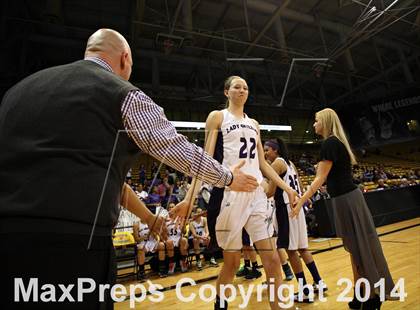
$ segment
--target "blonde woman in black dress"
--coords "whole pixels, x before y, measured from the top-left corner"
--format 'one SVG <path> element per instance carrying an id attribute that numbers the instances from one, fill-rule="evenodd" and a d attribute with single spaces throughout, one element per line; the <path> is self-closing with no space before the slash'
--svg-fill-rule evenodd
<path id="1" fill-rule="evenodd" d="M 350 254 L 354 279 L 354 285 L 359 278 L 366 278 L 370 285 L 370 299 L 365 302 L 361 303 L 355 298 L 349 303 L 350 309 L 380 309 L 381 301 L 373 285 L 384 278 L 385 290 L 385 299 L 391 299 L 390 294 L 395 285 L 389 271 L 373 221 L 372 217 L 362 193 L 352 180 L 352 165 L 356 164 L 356 159 L 350 147 L 340 121 L 334 110 L 327 108 L 316 113 L 314 127 L 315 133 L 322 136 L 324 140 L 322 144 L 320 160 L 318 164 L 316 176 L 310 187 L 301 198 L 294 208 L 291 216 L 297 216 L 303 205 L 320 187 L 326 181 L 335 215 L 336 232 L 338 237 L 342 238 L 344 247 Z"/>

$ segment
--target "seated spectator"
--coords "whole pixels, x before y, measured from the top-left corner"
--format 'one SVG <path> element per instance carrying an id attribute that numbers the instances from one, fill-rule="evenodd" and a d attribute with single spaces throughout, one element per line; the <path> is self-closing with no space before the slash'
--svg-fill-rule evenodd
<path id="1" fill-rule="evenodd" d="M 408 178 L 410 180 L 416 180 L 417 178 L 417 177 L 414 172 L 415 171 L 410 170 L 408 173 L 407 179 Z"/>
<path id="2" fill-rule="evenodd" d="M 388 177 L 386 173 L 385 173 L 383 168 L 381 169 L 380 169 L 378 173 L 379 179 L 383 179 L 384 181 L 388 180 Z"/>
<path id="3" fill-rule="evenodd" d="M 190 185 L 187 180 L 184 180 L 179 188 L 178 198 L 180 202 L 181 201 L 185 198 L 186 194 L 187 193 L 190 186 Z"/>
<path id="4" fill-rule="evenodd" d="M 412 186 L 417 185 L 417 180 L 415 179 L 410 179 L 409 182 L 409 186 Z"/>
<path id="5" fill-rule="evenodd" d="M 132 177 L 128 178 L 127 179 L 126 183 L 134 190 L 135 190 L 134 184 L 131 178 Z"/>
<path id="6" fill-rule="evenodd" d="M 148 206 L 160 206 L 161 204 L 161 196 L 159 195 L 157 186 L 153 186 L 152 191 L 148 196 L 145 202 Z"/>
<path id="7" fill-rule="evenodd" d="M 400 182 L 400 187 L 406 187 L 410 185 L 407 179 L 408 178 L 402 178 Z"/>
<path id="8" fill-rule="evenodd" d="M 374 177 L 373 171 L 369 170 L 365 170 L 364 174 L 363 175 L 363 181 L 365 182 L 369 182 L 373 181 Z"/>
<path id="9" fill-rule="evenodd" d="M 167 200 L 169 192 L 171 188 L 168 182 L 168 177 L 164 177 L 161 183 L 157 186 L 158 192 L 158 193 L 160 196 L 160 201 L 162 205 L 166 205 Z"/>
<path id="10" fill-rule="evenodd" d="M 138 184 L 136 189 L 135 192 L 139 198 L 143 201 L 145 201 L 147 199 L 148 195 L 148 193 L 143 189 L 143 185 L 142 184 Z"/>
<path id="11" fill-rule="evenodd" d="M 388 189 L 389 187 L 385 182 L 383 179 L 378 179 L 377 183 L 378 183 L 377 189 L 379 190 L 384 189 Z"/>
<path id="12" fill-rule="evenodd" d="M 313 197 L 313 201 L 317 201 L 323 199 L 329 199 L 330 197 L 330 196 L 327 191 L 326 185 L 322 185 Z"/>
<path id="13" fill-rule="evenodd" d="M 167 250 L 167 254 L 169 262 L 168 274 L 173 274 L 175 270 L 176 264 L 174 260 L 175 248 L 178 248 L 180 253 L 180 258 L 179 262 L 182 272 L 186 272 L 188 269 L 186 259 L 187 261 L 188 249 L 188 240 L 184 237 L 182 232 L 180 228 L 176 226 L 174 222 L 168 217 L 167 221 L 168 239 L 165 244 Z M 175 207 L 175 203 L 170 203 L 168 207 L 168 212 Z"/>
<path id="14" fill-rule="evenodd" d="M 159 277 L 166 277 L 167 275 L 165 269 L 166 269 L 165 258 L 165 247 L 164 243 L 159 241 L 158 236 L 151 234 L 148 226 L 140 221 L 134 223 L 133 228 L 133 235 L 137 243 L 137 255 L 138 263 L 139 271 L 138 269 L 137 279 L 141 281 L 145 281 L 145 271 L 144 267 L 145 263 L 145 255 L 148 253 L 158 253 L 159 267 Z"/>

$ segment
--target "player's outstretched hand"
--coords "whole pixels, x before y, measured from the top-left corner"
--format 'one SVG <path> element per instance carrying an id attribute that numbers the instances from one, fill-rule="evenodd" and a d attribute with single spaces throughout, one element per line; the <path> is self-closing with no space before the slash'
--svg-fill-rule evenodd
<path id="1" fill-rule="evenodd" d="M 305 202 L 304 200 L 300 198 L 295 205 L 291 205 L 291 210 L 290 217 L 293 218 L 297 217 L 302 207 Z"/>
<path id="2" fill-rule="evenodd" d="M 193 206 L 192 205 L 190 201 L 187 200 L 183 200 L 177 204 L 169 213 L 170 218 L 174 221 L 176 227 L 178 228 L 178 227 L 182 229 L 184 227 L 185 223 L 188 218 Z"/>
<path id="3" fill-rule="evenodd" d="M 233 176 L 233 180 L 229 187 L 231 190 L 241 192 L 249 192 L 253 191 L 257 188 L 258 184 L 256 178 L 250 175 L 244 173 L 240 170 L 243 165 L 244 167 L 245 161 L 243 160 L 236 165 L 231 168 L 231 169 Z"/>
<path id="4" fill-rule="evenodd" d="M 289 187 L 289 188 L 286 192 L 288 196 L 289 200 L 289 201 L 291 204 L 291 208 L 298 203 L 299 199 L 300 198 L 298 193 L 296 191 Z"/>

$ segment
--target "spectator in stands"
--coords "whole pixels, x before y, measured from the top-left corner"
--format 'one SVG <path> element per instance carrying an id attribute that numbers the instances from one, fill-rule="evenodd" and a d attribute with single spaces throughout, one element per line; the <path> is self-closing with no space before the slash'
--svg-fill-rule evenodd
<path id="1" fill-rule="evenodd" d="M 162 181 L 157 187 L 158 193 L 160 197 L 160 201 L 162 205 L 166 205 L 167 200 L 167 196 L 170 194 L 169 192 L 171 188 L 168 182 L 168 178 L 166 175 L 162 180 Z"/>
<path id="2" fill-rule="evenodd" d="M 399 188 L 400 187 L 406 187 L 410 185 L 409 180 L 408 182 L 407 178 L 402 178 L 400 182 Z"/>
<path id="3" fill-rule="evenodd" d="M 177 203 L 179 202 L 178 197 L 178 195 L 173 193 L 172 190 L 173 185 L 172 187 L 171 185 L 171 190 L 168 192 L 173 194 L 168 194 L 166 204 L 173 203 Z"/>
<path id="4" fill-rule="evenodd" d="M 159 237 L 155 234 L 150 232 L 148 225 L 139 221 L 133 224 L 133 235 L 137 243 L 138 274 L 137 277 L 140 281 L 145 281 L 145 257 L 147 253 L 158 253 L 159 267 L 159 276 L 163 277 L 167 276 L 166 272 L 165 255 L 165 246 L 163 242 L 159 241 Z"/>
<path id="5" fill-rule="evenodd" d="M 415 171 L 411 170 L 408 172 L 407 179 L 412 180 L 416 180 L 417 178 L 417 177 L 414 172 Z"/>
<path id="6" fill-rule="evenodd" d="M 142 164 L 139 169 L 139 181 L 141 184 L 145 184 L 144 183 L 146 179 L 146 170 L 144 164 Z"/>
<path id="7" fill-rule="evenodd" d="M 154 160 L 151 167 L 152 177 L 153 179 L 158 172 L 159 166 L 157 162 L 155 161 Z"/>
<path id="8" fill-rule="evenodd" d="M 145 202 L 150 211 L 154 213 L 156 209 L 156 208 L 161 206 L 161 198 L 158 192 L 157 186 L 153 186 L 152 189 L 152 191 L 148 196 Z"/>
<path id="9" fill-rule="evenodd" d="M 179 197 L 178 198 L 179 192 L 179 188 L 181 185 L 181 181 L 177 179 L 176 180 L 176 181 L 173 187 L 173 191 L 172 189 L 173 194 L 177 196 L 178 199 Z"/>
<path id="10" fill-rule="evenodd" d="M 384 181 L 388 180 L 388 177 L 386 173 L 385 172 L 383 167 L 381 167 L 378 172 L 378 179 L 383 179 Z"/>
<path id="11" fill-rule="evenodd" d="M 142 184 L 138 184 L 135 193 L 136 191 L 136 195 L 143 201 L 146 201 L 148 196 L 148 193 L 143 189 L 143 185 Z"/>
<path id="12" fill-rule="evenodd" d="M 305 152 L 304 154 L 303 152 L 299 160 L 299 165 L 303 167 L 304 167 L 308 164 L 306 156 Z"/>
<path id="13" fill-rule="evenodd" d="M 387 189 L 390 187 L 385 183 L 384 179 L 380 179 L 376 182 L 378 183 L 377 189 Z"/>
<path id="14" fill-rule="evenodd" d="M 408 180 L 409 186 L 413 186 L 418 184 L 417 183 L 416 179 L 410 179 Z"/>
<path id="15" fill-rule="evenodd" d="M 363 175 L 363 181 L 365 182 L 369 182 L 373 181 L 374 177 L 374 175 L 373 171 L 366 169 L 365 170 L 365 171 Z"/>
<path id="16" fill-rule="evenodd" d="M 313 201 L 315 201 L 323 199 L 329 199 L 330 197 L 330 195 L 328 194 L 326 185 L 322 185 L 313 197 Z"/>
<path id="17" fill-rule="evenodd" d="M 190 185 L 187 180 L 184 180 L 179 188 L 178 198 L 181 202 L 184 199 L 187 193 L 189 188 L 190 188 Z"/>
<path id="18" fill-rule="evenodd" d="M 126 183 L 134 190 L 135 190 L 135 186 L 131 178 L 132 177 L 128 178 Z"/>
<path id="19" fill-rule="evenodd" d="M 187 263 L 188 247 L 189 247 L 187 238 L 185 238 L 181 228 L 176 225 L 172 220 L 168 218 L 167 221 L 168 238 L 165 243 L 167 251 L 168 260 L 169 260 L 168 274 L 173 274 L 175 270 L 176 264 L 174 260 L 175 250 L 177 248 L 179 249 L 180 257 L 179 262 L 182 272 L 186 272 L 188 270 Z M 172 210 L 175 207 L 175 203 L 170 203 L 168 207 L 168 211 Z M 182 228 L 185 229 L 185 227 Z"/>

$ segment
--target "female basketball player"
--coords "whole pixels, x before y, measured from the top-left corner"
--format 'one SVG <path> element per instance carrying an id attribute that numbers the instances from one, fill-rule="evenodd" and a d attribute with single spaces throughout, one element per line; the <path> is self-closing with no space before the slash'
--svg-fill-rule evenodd
<path id="1" fill-rule="evenodd" d="M 145 271 L 144 267 L 145 263 L 145 255 L 148 253 L 154 253 L 158 252 L 159 267 L 159 277 L 166 277 L 165 252 L 165 246 L 163 242 L 158 240 L 159 238 L 155 233 L 151 233 L 149 228 L 147 224 L 143 223 L 139 220 L 138 222 L 134 223 L 133 228 L 133 235 L 137 243 L 137 255 L 139 270 L 138 269 L 137 279 L 141 281 L 145 281 Z"/>
<path id="2" fill-rule="evenodd" d="M 209 229 L 215 223 L 216 238 L 219 245 L 223 250 L 224 264 L 217 280 L 217 295 L 215 309 L 227 309 L 226 301 L 220 299 L 220 285 L 232 283 L 240 262 L 242 243 L 242 228 L 245 228 L 258 250 L 266 273 L 268 284 L 270 279 L 274 279 L 276 293 L 281 281 L 280 261 L 275 249 L 272 224 L 267 215 L 267 198 L 262 187 L 260 185 L 254 192 L 244 193 L 232 191 L 228 188 L 219 190 L 214 188 L 209 202 L 208 213 Z M 225 166 L 230 167 L 241 161 L 241 170 L 256 177 L 260 184 L 263 179 L 263 174 L 286 192 L 290 201 L 294 202 L 298 194 L 284 182 L 265 160 L 263 148 L 260 139 L 259 124 L 244 113 L 244 106 L 248 96 L 248 86 L 245 80 L 238 76 L 231 76 L 225 81 L 224 93 L 227 98 L 227 109 L 210 112 L 206 122 L 206 151 L 211 154 Z M 184 201 L 179 207 L 191 206 L 201 185 L 197 180 L 193 180 L 192 185 Z M 270 302 L 271 309 L 278 309 L 278 302 Z M 277 296 L 272 296 L 273 300 L 277 300 Z M 220 215 L 216 215 L 220 209 Z"/>
<path id="3" fill-rule="evenodd" d="M 307 285 L 300 258 L 301 256 L 314 279 L 314 290 L 319 289 L 319 285 L 322 280 L 317 269 L 315 262 L 311 254 L 308 250 L 308 243 L 306 223 L 305 217 L 303 209 L 301 209 L 297 218 L 290 218 L 289 214 L 293 210 L 288 203 L 288 197 L 284 193 L 282 189 L 276 188 L 274 183 L 270 181 L 267 195 L 270 197 L 274 195 L 278 228 L 277 249 L 286 249 L 294 272 L 297 280 L 301 279 L 303 285 Z M 270 161 L 273 168 L 283 179 L 287 184 L 293 188 L 300 194 L 302 186 L 295 165 L 289 159 L 288 151 L 286 146 L 282 139 L 277 138 L 266 142 L 264 148 L 266 158 Z M 309 302 L 308 289 L 304 289 L 303 300 L 298 301 Z M 324 285 L 324 291 L 326 290 Z"/>
<path id="4" fill-rule="evenodd" d="M 176 265 L 174 258 L 175 253 L 174 252 L 175 248 L 179 248 L 180 256 L 179 264 L 182 272 L 187 272 L 188 268 L 186 259 L 188 254 L 188 240 L 184 237 L 182 233 L 182 229 L 175 224 L 169 217 L 167 217 L 166 224 L 167 229 L 168 233 L 168 239 L 164 242 L 167 252 L 169 262 L 168 267 L 168 274 L 171 275 L 174 273 Z M 175 207 L 175 203 L 170 203 L 168 207 L 168 211 Z"/>
<path id="5" fill-rule="evenodd" d="M 344 248 L 350 253 L 355 284 L 358 278 L 366 278 L 370 283 L 371 298 L 363 304 L 363 309 L 380 309 L 381 302 L 374 291 L 374 284 L 383 278 L 385 282 L 385 298 L 390 300 L 390 292 L 395 287 L 378 238 L 371 214 L 368 208 L 363 195 L 359 189 L 352 181 L 352 164 L 356 164 L 356 159 L 350 147 L 340 121 L 334 110 L 327 108 L 316 113 L 314 127 L 316 133 L 324 138 L 321 149 L 321 160 L 318 164 L 316 176 L 309 189 L 301 198 L 293 210 L 293 216 L 298 216 L 303 205 L 320 187 L 326 180 L 328 191 L 331 197 L 331 201 L 335 214 L 335 223 L 337 236 L 343 239 Z M 350 309 L 357 309 L 362 305 L 355 298 L 349 303 Z"/>

